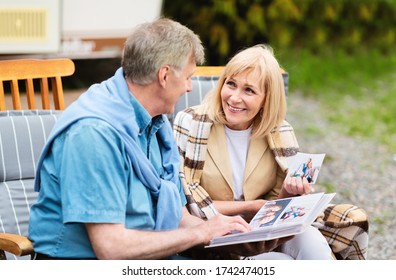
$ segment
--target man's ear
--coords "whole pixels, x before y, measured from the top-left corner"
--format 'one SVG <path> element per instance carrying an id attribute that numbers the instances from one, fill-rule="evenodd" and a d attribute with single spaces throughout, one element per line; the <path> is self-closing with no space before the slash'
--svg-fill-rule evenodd
<path id="1" fill-rule="evenodd" d="M 163 87 L 165 87 L 168 80 L 168 76 L 171 70 L 170 66 L 169 65 L 165 65 L 161 67 L 158 73 L 158 78 L 159 84 Z"/>

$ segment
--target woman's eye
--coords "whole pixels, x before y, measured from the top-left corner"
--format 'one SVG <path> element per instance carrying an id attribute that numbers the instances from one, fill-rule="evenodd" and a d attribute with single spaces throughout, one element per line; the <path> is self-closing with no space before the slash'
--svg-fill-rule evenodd
<path id="1" fill-rule="evenodd" d="M 255 94 L 255 91 L 250 88 L 246 88 L 245 91 L 251 94 Z"/>
<path id="2" fill-rule="evenodd" d="M 232 87 L 235 87 L 236 86 L 235 82 L 231 81 L 227 81 L 227 83 L 226 84 Z"/>

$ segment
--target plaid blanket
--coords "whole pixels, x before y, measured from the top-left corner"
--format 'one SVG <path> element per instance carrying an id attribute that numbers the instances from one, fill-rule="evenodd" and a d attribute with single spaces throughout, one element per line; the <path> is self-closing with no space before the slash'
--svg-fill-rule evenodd
<path id="1" fill-rule="evenodd" d="M 213 201 L 205 190 L 200 184 L 200 179 L 205 161 L 208 139 L 213 122 L 203 111 L 203 106 L 195 106 L 184 110 L 177 114 L 173 124 L 175 137 L 178 144 L 181 162 L 180 169 L 180 176 L 185 194 L 187 199 L 187 207 L 191 214 L 195 215 L 204 219 L 209 219 L 218 213 Z M 343 204 L 337 205 L 329 205 L 325 210 L 316 220 L 314 224 L 320 230 L 327 240 L 334 254 L 337 259 L 366 259 L 367 255 L 368 239 L 368 217 L 364 210 L 353 205 Z M 285 173 L 288 170 L 287 157 L 295 155 L 298 151 L 299 147 L 292 127 L 288 122 L 284 121 L 280 126 L 276 128 L 267 136 L 267 140 L 276 160 L 278 164 Z"/>
<path id="2" fill-rule="evenodd" d="M 336 258 L 341 260 L 345 259 L 350 260 L 363 260 L 367 259 L 367 253 L 369 236 L 368 235 L 369 230 L 368 217 L 364 210 L 354 205 L 346 204 L 338 204 L 334 205 L 329 205 L 320 216 L 319 215 L 313 225 L 317 227 L 325 237 L 331 248 Z"/>

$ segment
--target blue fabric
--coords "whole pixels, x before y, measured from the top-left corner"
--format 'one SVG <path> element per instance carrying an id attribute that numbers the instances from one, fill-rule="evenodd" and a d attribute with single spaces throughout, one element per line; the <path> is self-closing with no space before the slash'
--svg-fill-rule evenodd
<path id="1" fill-rule="evenodd" d="M 131 94 L 127 87 L 122 68 L 119 68 L 113 77 L 101 83 L 91 86 L 88 91 L 81 95 L 78 100 L 71 105 L 64 111 L 54 127 L 47 143 L 39 160 L 38 165 L 35 184 L 35 190 L 39 192 L 41 183 L 40 174 L 40 169 L 44 158 L 49 149 L 53 140 L 63 131 L 75 122 L 84 118 L 97 118 L 108 122 L 120 135 L 124 142 L 129 159 L 131 161 L 134 171 L 143 184 L 149 189 L 152 195 L 157 201 L 156 225 L 154 229 L 161 230 L 165 230 L 177 228 L 182 215 L 181 208 L 181 200 L 177 188 L 179 168 L 179 156 L 177 147 L 174 141 L 172 129 L 165 115 L 161 116 L 165 123 L 158 131 L 158 140 L 160 144 L 162 157 L 162 164 L 164 173 L 161 179 L 152 165 L 138 145 L 139 126 L 137 124 L 135 111 L 131 101 Z"/>
<path id="2" fill-rule="evenodd" d="M 155 226 L 155 219 L 156 207 L 152 200 L 150 192 L 141 182 L 134 172 L 126 153 L 125 146 L 117 131 L 106 122 L 95 118 L 85 118 L 75 123 L 62 133 L 52 142 L 51 153 L 48 153 L 42 165 L 41 172 L 42 187 L 37 201 L 30 210 L 30 218 L 29 237 L 34 243 L 35 251 L 57 258 L 96 258 L 90 243 L 85 227 L 85 223 L 122 223 L 127 228 L 146 230 L 153 230 Z M 139 140 L 142 151 L 148 151 L 150 160 L 158 174 L 163 174 L 162 162 L 158 160 L 160 156 L 160 147 L 155 133 L 163 123 L 162 119 L 152 119 L 146 111 L 147 117 L 143 113 L 138 116 L 138 122 L 141 129 Z M 186 203 L 182 187 L 179 181 L 178 190 L 183 202 Z"/>

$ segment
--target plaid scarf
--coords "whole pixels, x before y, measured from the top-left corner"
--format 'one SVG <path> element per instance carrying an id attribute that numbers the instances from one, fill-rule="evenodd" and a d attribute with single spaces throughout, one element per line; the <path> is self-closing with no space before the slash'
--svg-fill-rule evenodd
<path id="1" fill-rule="evenodd" d="M 185 194 L 187 199 L 187 207 L 190 213 L 203 219 L 209 219 L 218 213 L 213 201 L 205 190 L 200 184 L 200 180 L 204 166 L 208 140 L 213 122 L 203 111 L 202 106 L 195 106 L 184 110 L 177 114 L 173 125 L 175 137 L 178 144 L 180 156 L 180 176 Z M 368 220 L 367 215 L 364 210 L 353 205 L 343 204 L 337 205 L 329 205 L 325 210 L 316 220 L 313 225 L 319 229 L 327 240 L 334 254 L 337 259 L 366 259 L 367 255 L 368 237 Z M 284 121 L 280 126 L 272 130 L 270 134 L 266 137 L 270 148 L 274 154 L 275 160 L 284 172 L 288 171 L 287 158 L 294 155 L 298 152 L 299 148 L 292 126 L 288 122 Z"/>

